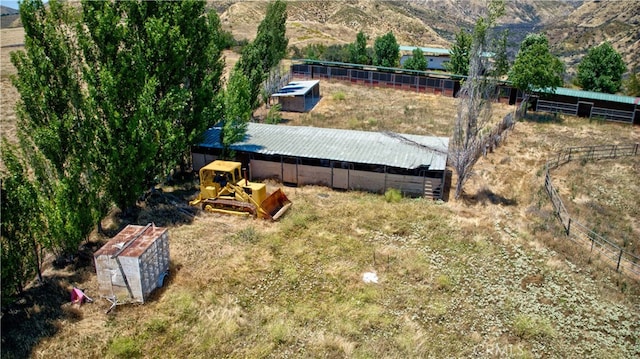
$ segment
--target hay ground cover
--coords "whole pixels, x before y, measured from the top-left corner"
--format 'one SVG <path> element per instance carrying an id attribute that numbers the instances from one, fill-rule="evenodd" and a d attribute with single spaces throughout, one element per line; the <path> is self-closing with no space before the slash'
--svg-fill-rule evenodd
<path id="1" fill-rule="evenodd" d="M 64 268 L 48 268 L 46 284 L 30 288 L 20 307 L 2 317 L 2 356 L 52 358 L 73 356 L 123 358 L 148 357 L 342 357 L 357 358 L 380 357 L 583 357 L 624 358 L 640 356 L 640 291 L 636 282 L 618 274 L 566 240 L 542 188 L 542 168 L 548 156 L 565 147 L 585 144 L 627 143 L 640 141 L 640 128 L 567 117 L 554 121 L 518 122 L 502 147 L 480 160 L 463 199 L 440 202 L 408 198 L 392 204 L 379 194 L 334 191 L 316 186 L 283 189 L 295 205 L 276 223 L 203 213 L 190 222 L 171 221 L 172 207 L 144 208 L 133 222 L 155 220 L 170 227 L 171 275 L 168 283 L 143 305 L 120 306 L 107 316 L 108 301 L 97 297 L 97 283 L 90 253 L 107 239 L 94 233 L 84 258 Z M 321 81 L 322 100 L 310 114 L 282 114 L 286 125 L 307 125 L 445 136 L 451 132 L 455 101 L 439 96 Z M 68 291 L 73 285 L 82 288 L 97 301 L 75 309 L 68 304 Z M 186 200 L 198 182 L 188 181 L 163 189 Z M 105 220 L 107 229 L 116 229 L 124 223 L 115 215 Z M 363 283 L 364 272 L 377 272 L 379 283 Z M 514 109 L 496 105 L 496 119 Z"/>

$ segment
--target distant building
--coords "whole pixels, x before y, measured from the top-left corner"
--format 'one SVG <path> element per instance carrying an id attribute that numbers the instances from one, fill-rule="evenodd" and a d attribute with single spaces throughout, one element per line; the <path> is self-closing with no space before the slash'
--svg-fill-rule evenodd
<path id="1" fill-rule="evenodd" d="M 271 96 L 274 100 L 275 98 L 281 106 L 281 111 L 296 112 L 308 112 L 315 106 L 320 99 L 320 89 L 318 80 L 312 80 L 310 81 L 294 81 L 281 88 L 279 91 Z"/>
<path id="2" fill-rule="evenodd" d="M 420 48 L 424 54 L 427 64 L 427 70 L 446 70 L 445 64 L 449 62 L 451 58 L 450 49 L 427 47 L 405 46 L 398 46 L 401 53 L 400 63 L 403 67 L 404 64 L 408 59 L 413 57 L 413 52 L 416 48 Z"/>

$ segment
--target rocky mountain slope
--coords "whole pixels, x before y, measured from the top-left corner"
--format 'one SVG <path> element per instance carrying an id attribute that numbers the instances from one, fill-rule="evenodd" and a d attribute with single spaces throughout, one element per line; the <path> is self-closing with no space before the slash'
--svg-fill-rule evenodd
<path id="1" fill-rule="evenodd" d="M 400 44 L 425 46 L 450 47 L 459 28 L 471 28 L 480 14 L 486 10 L 486 0 L 439 0 L 395 1 L 349 0 L 345 1 L 293 1 L 288 3 L 288 18 L 287 35 L 290 40 L 290 45 L 303 46 L 310 43 L 346 43 L 353 42 L 358 31 L 363 30 L 370 38 L 370 44 L 376 37 L 392 30 Z M 548 35 L 554 52 L 566 62 L 569 73 L 573 73 L 578 62 L 590 48 L 606 40 L 611 42 L 622 55 L 629 68 L 640 65 L 639 47 L 640 39 L 640 0 L 620 1 L 572 1 L 518 0 L 506 2 L 507 14 L 499 20 L 500 28 L 509 30 L 513 53 L 517 51 L 520 42 L 529 32 L 542 32 Z M 250 39 L 254 36 L 259 21 L 264 15 L 268 3 L 256 1 L 214 1 L 210 4 L 220 12 L 223 25 L 237 37 Z"/>

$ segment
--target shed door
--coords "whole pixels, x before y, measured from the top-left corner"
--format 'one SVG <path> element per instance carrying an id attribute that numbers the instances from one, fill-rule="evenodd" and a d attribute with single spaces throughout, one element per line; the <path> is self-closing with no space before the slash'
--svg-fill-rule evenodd
<path id="1" fill-rule="evenodd" d="M 351 165 L 346 162 L 332 162 L 332 187 L 339 189 L 348 189 L 349 185 L 349 170 Z"/>
<path id="2" fill-rule="evenodd" d="M 580 117 L 585 117 L 590 118 L 591 116 L 592 109 L 593 105 L 593 103 L 580 101 L 579 103 L 578 101 L 578 108 L 577 115 Z"/>
<path id="3" fill-rule="evenodd" d="M 284 183 L 293 184 L 298 184 L 298 175 L 297 158 L 285 157 L 284 156 L 282 166 L 282 179 Z"/>

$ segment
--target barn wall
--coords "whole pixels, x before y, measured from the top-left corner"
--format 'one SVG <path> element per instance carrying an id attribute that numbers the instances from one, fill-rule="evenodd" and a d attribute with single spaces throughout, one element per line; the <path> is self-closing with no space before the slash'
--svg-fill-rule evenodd
<path id="1" fill-rule="evenodd" d="M 424 192 L 424 178 L 417 176 L 400 175 L 392 174 L 387 174 L 386 183 L 386 188 L 393 188 L 397 189 L 406 194 L 413 195 L 422 195 Z"/>
<path id="2" fill-rule="evenodd" d="M 279 102 L 281 105 L 281 110 L 289 112 L 304 112 L 305 108 L 305 100 L 304 96 L 296 96 L 292 97 L 279 97 Z"/>
<path id="3" fill-rule="evenodd" d="M 253 181 L 254 178 L 275 178 L 281 181 L 282 168 L 280 162 L 275 162 L 259 160 L 251 159 L 250 162 L 250 177 Z"/>
<path id="4" fill-rule="evenodd" d="M 383 193 L 385 190 L 385 173 L 381 173 L 366 171 L 354 170 L 350 170 L 349 183 L 351 189 L 360 190 L 364 190 L 379 193 Z"/>
<path id="5" fill-rule="evenodd" d="M 332 177 L 331 172 L 331 168 L 327 167 L 314 166 L 306 165 L 298 165 L 298 178 L 297 185 L 318 185 L 331 186 L 331 181 Z"/>
<path id="6" fill-rule="evenodd" d="M 218 157 L 217 155 L 209 154 L 194 152 L 192 150 L 192 166 L 194 171 L 197 172 L 203 167 L 207 164 L 219 158 Z"/>
<path id="7" fill-rule="evenodd" d="M 271 178 L 294 185 L 321 185 L 338 189 L 364 190 L 382 194 L 387 188 L 395 188 L 410 196 L 423 196 L 429 198 L 440 199 L 443 189 L 443 171 L 428 171 L 424 174 L 417 175 L 384 173 L 382 167 L 370 170 L 354 170 L 351 164 L 333 163 L 333 168 L 329 166 L 328 161 L 323 165 L 321 160 L 315 160 L 297 159 L 285 157 L 283 162 L 280 156 L 266 156 L 273 158 L 263 159 L 250 159 L 250 180 Z M 204 155 L 197 153 L 193 155 L 194 159 Z M 206 155 L 207 160 L 214 157 L 212 155 Z M 300 164 L 310 161 L 314 164 Z"/>

